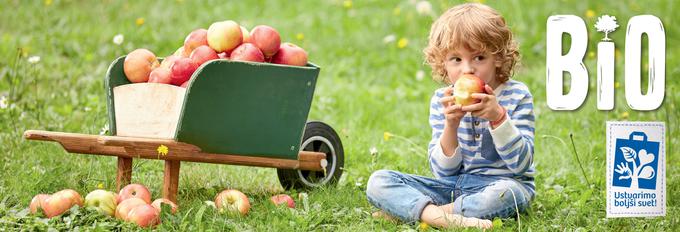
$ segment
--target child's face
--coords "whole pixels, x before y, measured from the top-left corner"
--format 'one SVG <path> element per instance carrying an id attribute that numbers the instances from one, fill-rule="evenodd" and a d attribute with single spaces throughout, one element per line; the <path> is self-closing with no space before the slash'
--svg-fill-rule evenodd
<path id="1" fill-rule="evenodd" d="M 464 47 L 462 48 L 458 48 L 451 51 L 446 55 L 444 63 L 448 79 L 452 84 L 463 74 L 472 74 L 479 77 L 487 84 L 493 88 L 496 88 L 499 84 L 496 78 L 496 68 L 500 66 L 500 62 L 495 58 L 497 57 L 489 52 L 481 52 L 469 50 L 470 49 Z"/>

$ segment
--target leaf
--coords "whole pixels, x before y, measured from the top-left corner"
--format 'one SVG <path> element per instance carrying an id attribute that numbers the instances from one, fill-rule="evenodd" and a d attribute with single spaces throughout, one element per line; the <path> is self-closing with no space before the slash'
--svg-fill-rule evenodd
<path id="1" fill-rule="evenodd" d="M 498 229 L 502 228 L 503 224 L 502 220 L 499 218 L 494 218 L 492 222 L 493 227 L 494 229 Z"/>
<path id="2" fill-rule="evenodd" d="M 645 166 L 639 173 L 638 178 L 645 179 L 651 179 L 654 177 L 655 173 L 652 167 L 648 166 Z"/>
<path id="3" fill-rule="evenodd" d="M 655 159 L 655 155 L 652 153 L 646 153 L 648 152 L 644 149 L 642 149 L 641 151 L 640 149 L 639 156 L 640 166 L 643 166 L 650 163 Z"/>
<path id="4" fill-rule="evenodd" d="M 623 153 L 624 159 L 628 162 L 634 162 L 636 157 L 637 157 L 637 154 L 635 150 L 629 147 L 620 147 L 620 148 Z"/>
<path id="5" fill-rule="evenodd" d="M 208 206 L 204 205 L 198 210 L 198 211 L 195 216 L 195 223 L 201 226 L 202 222 L 203 215 Z"/>

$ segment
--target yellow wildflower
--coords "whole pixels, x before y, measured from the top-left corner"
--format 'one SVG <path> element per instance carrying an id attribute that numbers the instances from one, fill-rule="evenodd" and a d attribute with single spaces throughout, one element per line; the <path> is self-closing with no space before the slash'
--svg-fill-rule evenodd
<path id="1" fill-rule="evenodd" d="M 399 7 L 395 7 L 393 10 L 393 15 L 395 16 L 399 16 L 401 12 L 401 8 Z"/>
<path id="2" fill-rule="evenodd" d="M 425 231 L 429 229 L 429 225 L 427 223 L 423 222 L 421 222 L 418 227 L 419 231 Z"/>
<path id="3" fill-rule="evenodd" d="M 585 12 L 585 14 L 587 18 L 591 18 L 595 17 L 595 12 L 593 10 L 589 9 Z"/>
<path id="4" fill-rule="evenodd" d="M 135 22 L 136 24 L 136 25 L 140 26 L 144 24 L 145 23 L 145 19 L 142 17 L 138 17 L 140 18 L 137 18 Z"/>
<path id="5" fill-rule="evenodd" d="M 351 0 L 346 0 L 343 2 L 343 6 L 346 8 L 351 8 L 353 3 L 352 2 Z"/>
<path id="6" fill-rule="evenodd" d="M 169 150 L 169 148 L 168 147 L 164 145 L 160 145 L 157 149 L 157 151 L 159 154 L 164 156 L 168 154 Z"/>
<path id="7" fill-rule="evenodd" d="M 628 119 L 629 115 L 629 113 L 628 112 L 624 112 L 621 114 L 621 118 L 624 119 Z"/>
<path id="8" fill-rule="evenodd" d="M 405 48 L 408 44 L 408 39 L 404 38 L 400 38 L 397 44 L 398 49 L 399 48 Z"/>
<path id="9" fill-rule="evenodd" d="M 44 3 L 45 6 L 50 6 L 51 5 L 53 1 L 51 0 L 45 0 Z"/>
<path id="10" fill-rule="evenodd" d="M 385 141 L 389 141 L 389 140 L 393 135 L 392 133 L 388 132 L 384 132 L 383 135 L 383 137 Z"/>
<path id="11" fill-rule="evenodd" d="M 615 82 L 615 86 L 613 87 L 618 88 L 620 87 L 620 83 L 619 82 Z"/>
<path id="12" fill-rule="evenodd" d="M 296 39 L 301 41 L 304 40 L 305 37 L 303 33 L 297 33 L 296 35 Z"/>
<path id="13" fill-rule="evenodd" d="M 97 186 L 98 189 L 103 189 L 104 187 L 103 183 L 99 183 Z"/>
<path id="14" fill-rule="evenodd" d="M 592 52 L 592 51 L 588 53 L 588 57 L 590 58 L 594 58 L 595 56 L 595 52 Z"/>

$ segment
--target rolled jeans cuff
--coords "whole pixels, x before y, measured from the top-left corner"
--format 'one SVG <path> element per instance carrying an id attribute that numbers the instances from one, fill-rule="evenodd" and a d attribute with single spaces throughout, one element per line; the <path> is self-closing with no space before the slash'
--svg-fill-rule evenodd
<path id="1" fill-rule="evenodd" d="M 408 219 L 408 223 L 416 223 L 420 221 L 421 215 L 427 205 L 432 204 L 433 200 L 428 197 L 422 197 L 415 202 L 411 212 L 410 218 Z"/>

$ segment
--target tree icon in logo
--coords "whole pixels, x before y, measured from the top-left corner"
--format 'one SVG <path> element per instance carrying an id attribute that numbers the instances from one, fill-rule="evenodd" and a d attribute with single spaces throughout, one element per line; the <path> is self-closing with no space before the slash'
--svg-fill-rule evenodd
<path id="1" fill-rule="evenodd" d="M 645 149 L 641 149 L 638 153 L 635 149 L 628 147 L 619 147 L 622 152 L 625 162 L 621 162 L 618 164 L 616 166 L 615 172 L 619 173 L 618 180 L 631 179 L 629 188 L 638 188 L 638 180 L 641 179 L 649 180 L 654 178 L 655 174 L 655 170 L 651 165 L 655 158 L 655 155 L 652 153 L 648 153 Z M 632 170 L 630 167 L 632 164 Z"/>

